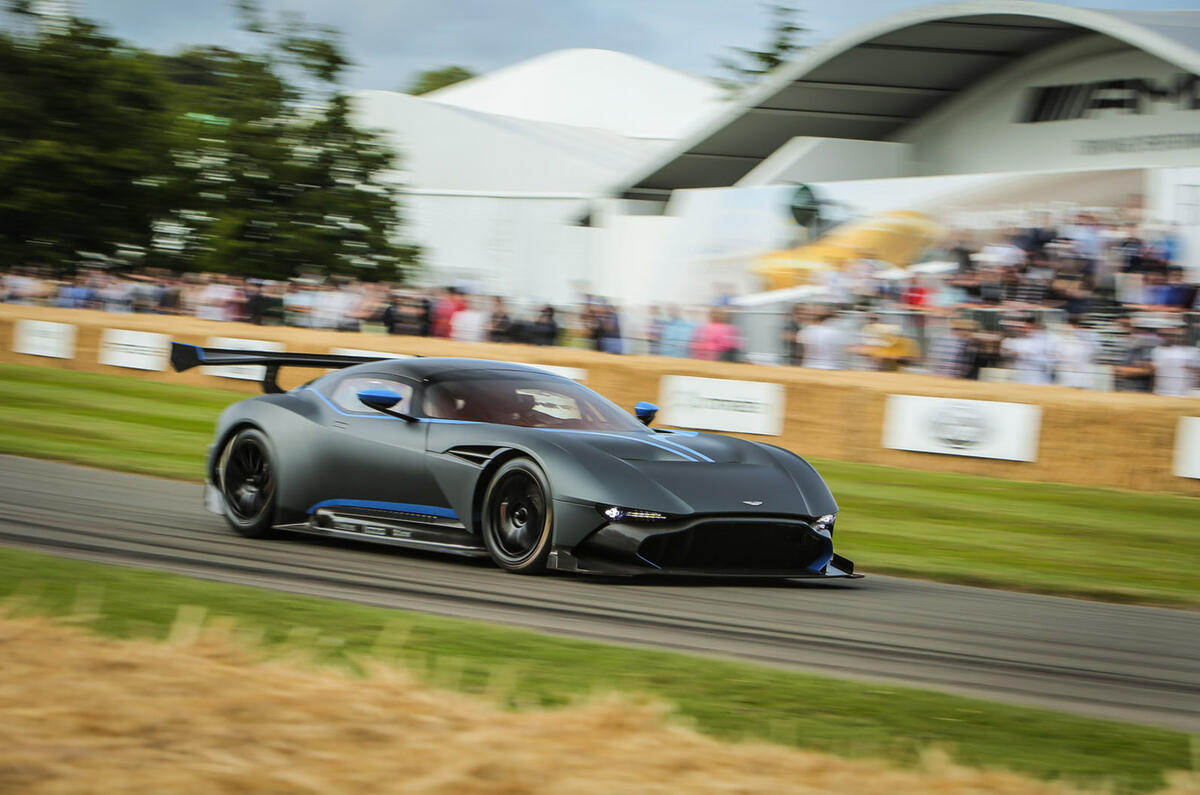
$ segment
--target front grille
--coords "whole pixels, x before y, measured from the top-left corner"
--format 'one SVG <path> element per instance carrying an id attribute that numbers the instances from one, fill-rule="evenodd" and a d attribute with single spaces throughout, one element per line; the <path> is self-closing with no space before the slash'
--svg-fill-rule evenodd
<path id="1" fill-rule="evenodd" d="M 638 552 L 644 560 L 663 569 L 695 569 L 741 571 L 787 571 L 808 569 L 813 563 L 828 555 L 828 541 L 814 534 L 806 525 L 794 522 L 758 522 L 715 521 L 702 523 L 681 531 L 651 536 L 640 544 Z"/>

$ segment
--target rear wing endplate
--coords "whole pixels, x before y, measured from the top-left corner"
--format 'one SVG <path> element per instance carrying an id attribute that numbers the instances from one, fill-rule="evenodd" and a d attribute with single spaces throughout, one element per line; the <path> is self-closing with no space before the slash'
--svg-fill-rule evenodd
<path id="1" fill-rule="evenodd" d="M 284 391 L 277 383 L 279 367 L 291 366 L 338 369 L 364 363 L 389 360 L 384 357 L 377 357 L 330 354 L 296 353 L 272 351 L 259 351 L 213 348 L 208 348 L 186 343 L 172 342 L 170 360 L 175 370 L 181 372 L 197 366 L 252 365 L 264 366 L 264 376 L 261 382 L 264 393 L 280 393 Z"/>

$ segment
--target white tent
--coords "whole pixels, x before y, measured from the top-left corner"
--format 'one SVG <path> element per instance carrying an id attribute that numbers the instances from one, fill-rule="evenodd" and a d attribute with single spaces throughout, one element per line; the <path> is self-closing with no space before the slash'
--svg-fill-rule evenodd
<path id="1" fill-rule="evenodd" d="M 433 286 L 469 282 L 480 292 L 561 304 L 604 281 L 598 231 L 575 224 L 616 180 L 657 156 L 697 117 L 707 115 L 720 92 L 708 83 L 622 53 L 593 50 L 569 50 L 550 54 L 419 97 L 388 91 L 359 91 L 353 96 L 360 124 L 383 133 L 401 154 L 401 170 L 395 175 L 403 190 L 408 237 L 423 247 L 425 269 L 419 281 Z"/>
<path id="2" fill-rule="evenodd" d="M 689 133 L 724 107 L 725 93 L 712 83 L 625 53 L 596 49 L 568 49 L 548 53 L 424 95 L 429 99 L 457 107 L 551 123 L 601 129 L 629 138 L 674 141 Z"/>

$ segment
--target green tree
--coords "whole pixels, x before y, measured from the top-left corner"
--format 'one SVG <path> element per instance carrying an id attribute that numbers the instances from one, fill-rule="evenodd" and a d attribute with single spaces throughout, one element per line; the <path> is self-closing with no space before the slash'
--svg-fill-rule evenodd
<path id="1" fill-rule="evenodd" d="M 44 264 L 59 267 L 71 265 L 82 251 L 110 255 L 120 251 L 141 252 L 149 242 L 153 220 L 159 214 L 161 184 L 154 179 L 168 164 L 167 116 L 163 102 L 164 86 L 151 55 L 127 47 L 89 23 L 71 18 L 51 27 L 34 18 L 25 33 L 0 32 L 0 265 Z"/>
<path id="2" fill-rule="evenodd" d="M 403 227 L 395 184 L 389 180 L 399 159 L 379 135 L 358 127 L 338 80 L 350 64 L 331 29 L 307 27 L 298 17 L 285 17 L 279 25 L 268 25 L 252 0 L 239 1 L 245 26 L 264 43 L 260 52 L 242 53 L 215 47 L 197 47 L 169 57 L 129 49 L 88 22 L 62 17 L 48 25 L 19 0 L 8 7 L 22 24 L 0 38 L 0 264 L 71 263 L 82 252 L 146 254 L 145 263 L 185 270 L 213 270 L 279 278 L 307 269 L 369 278 L 397 278 L 418 262 L 418 248 L 397 242 Z"/>
<path id="3" fill-rule="evenodd" d="M 808 31 L 796 22 L 798 9 L 780 5 L 764 5 L 770 19 L 767 44 L 761 49 L 729 47 L 733 54 L 717 58 L 718 64 L 726 75 L 714 79 L 721 85 L 730 90 L 736 90 L 755 81 L 790 59 L 792 55 L 804 48 L 796 41 L 799 35 Z"/>
<path id="4" fill-rule="evenodd" d="M 454 65 L 421 72 L 416 75 L 405 92 L 412 95 L 422 95 L 472 78 L 476 76 L 474 72 L 464 67 Z"/>
<path id="5" fill-rule="evenodd" d="M 418 263 L 418 248 L 397 242 L 402 226 L 396 187 L 387 177 L 397 169 L 398 157 L 379 135 L 355 126 L 349 98 L 338 89 L 338 78 L 349 64 L 330 30 L 308 28 L 293 17 L 276 27 L 267 23 L 254 5 L 242 0 L 243 27 L 267 43 L 262 51 L 248 54 L 201 47 L 163 60 L 165 76 L 174 84 L 175 194 L 181 199 L 159 223 L 155 254 L 174 268 L 225 271 L 278 279 L 303 271 L 351 274 L 361 278 L 401 278 Z"/>

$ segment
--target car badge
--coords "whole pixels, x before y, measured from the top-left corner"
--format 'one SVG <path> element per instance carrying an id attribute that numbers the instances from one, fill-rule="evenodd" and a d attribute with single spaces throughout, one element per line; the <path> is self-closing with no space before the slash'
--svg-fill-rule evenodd
<path id="1" fill-rule="evenodd" d="M 750 506 L 759 506 L 763 504 L 763 500 L 743 500 L 743 503 Z"/>

